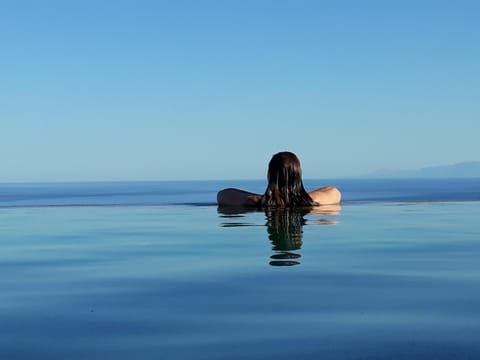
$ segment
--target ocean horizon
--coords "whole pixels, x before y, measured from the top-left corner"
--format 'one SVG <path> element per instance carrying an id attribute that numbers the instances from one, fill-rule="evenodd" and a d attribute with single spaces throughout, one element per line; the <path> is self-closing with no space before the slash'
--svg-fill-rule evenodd
<path id="1" fill-rule="evenodd" d="M 50 182 L 0 183 L 0 207 L 10 206 L 81 205 L 152 205 L 195 204 L 212 205 L 216 203 L 216 193 L 223 188 L 234 187 L 257 193 L 264 193 L 266 185 L 266 180 L 191 180 L 167 181 L 103 181 L 81 182 Z M 308 179 L 304 181 L 307 190 L 313 190 L 320 187 L 329 185 L 336 186 L 342 191 L 342 202 L 369 201 L 475 201 L 480 200 L 480 179 L 473 178 L 453 179 L 375 179 L 352 178 L 350 179 L 324 179 L 320 180 Z"/>

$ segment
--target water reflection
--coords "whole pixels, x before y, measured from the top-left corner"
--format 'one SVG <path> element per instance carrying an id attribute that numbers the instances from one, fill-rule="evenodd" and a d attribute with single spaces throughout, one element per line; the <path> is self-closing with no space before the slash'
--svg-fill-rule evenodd
<path id="1" fill-rule="evenodd" d="M 278 209 L 268 210 L 265 212 L 268 237 L 272 244 L 272 250 L 276 252 L 271 257 L 270 265 L 275 266 L 289 266 L 301 264 L 298 260 L 301 256 L 299 253 L 293 252 L 301 249 L 303 242 L 303 227 L 306 222 L 304 216 L 309 213 L 309 209 L 286 209 Z"/>
<path id="2" fill-rule="evenodd" d="M 243 208 L 229 208 L 218 207 L 219 216 L 225 220 L 221 224 L 222 227 L 256 226 L 266 226 L 268 238 L 272 245 L 272 249 L 274 253 L 270 256 L 269 264 L 273 266 L 291 266 L 300 264 L 299 260 L 302 256 L 299 251 L 303 244 L 303 226 L 307 225 L 306 215 L 339 215 L 341 209 L 339 205 L 332 206 L 323 206 L 312 208 L 298 208 L 294 209 L 288 208 L 267 209 L 263 210 Z M 259 224 L 247 221 L 246 215 L 250 213 L 257 213 L 262 211 L 265 215 L 265 223 Z M 338 221 L 328 218 L 308 219 L 308 225 L 334 225 Z"/>

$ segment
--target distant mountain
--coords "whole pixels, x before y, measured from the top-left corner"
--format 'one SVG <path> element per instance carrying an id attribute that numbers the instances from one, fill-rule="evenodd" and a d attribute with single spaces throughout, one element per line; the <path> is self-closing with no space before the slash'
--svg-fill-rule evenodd
<path id="1" fill-rule="evenodd" d="M 469 178 L 480 178 L 480 161 L 475 161 L 473 162 L 465 162 L 448 165 L 434 166 L 426 167 L 414 170 L 404 170 L 400 171 L 384 170 L 379 170 L 361 177 L 396 178 Z"/>

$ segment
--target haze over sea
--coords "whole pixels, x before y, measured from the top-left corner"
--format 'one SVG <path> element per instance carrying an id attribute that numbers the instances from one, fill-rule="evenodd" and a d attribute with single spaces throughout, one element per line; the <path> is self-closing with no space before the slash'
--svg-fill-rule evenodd
<path id="1" fill-rule="evenodd" d="M 222 187 L 235 186 L 262 193 L 266 181 L 217 181 L 0 184 L 0 324 L 0 359 L 252 359 L 371 359 L 475 359 L 480 357 L 478 334 L 480 330 L 480 237 L 480 179 L 368 180 L 364 179 L 330 181 L 343 190 L 344 198 L 341 207 L 320 207 L 312 211 L 248 211 L 240 209 L 218 209 L 215 203 L 215 192 Z M 305 182 L 308 189 L 325 185 L 322 181 L 310 180 Z"/>

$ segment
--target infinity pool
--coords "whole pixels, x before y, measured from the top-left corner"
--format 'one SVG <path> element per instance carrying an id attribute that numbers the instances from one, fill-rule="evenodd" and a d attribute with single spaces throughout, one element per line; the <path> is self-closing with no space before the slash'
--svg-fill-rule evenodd
<path id="1" fill-rule="evenodd" d="M 347 203 L 339 207 L 321 208 L 314 211 L 252 212 L 218 208 L 212 205 L 95 206 L 0 207 L 0 359 L 412 359 L 476 359 L 480 357 L 480 230 L 480 201 L 391 202 Z"/>

